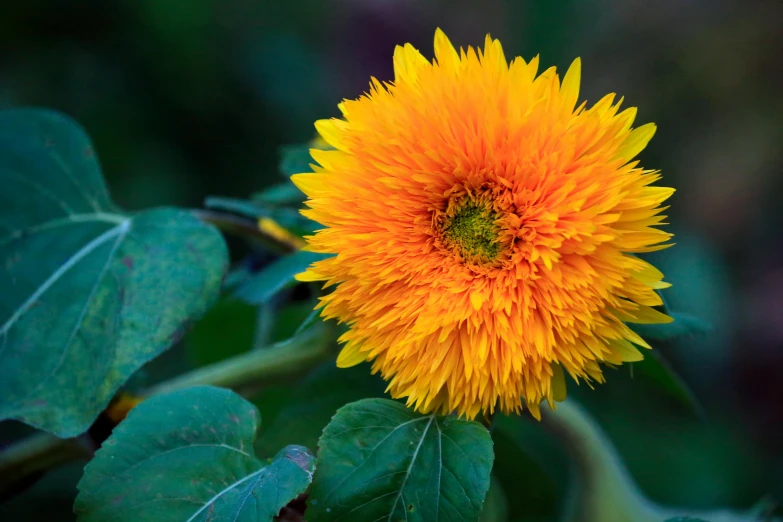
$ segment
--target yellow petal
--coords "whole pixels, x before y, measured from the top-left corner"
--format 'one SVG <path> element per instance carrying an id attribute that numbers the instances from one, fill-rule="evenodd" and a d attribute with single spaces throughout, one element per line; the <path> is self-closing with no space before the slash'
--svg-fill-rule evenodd
<path id="1" fill-rule="evenodd" d="M 614 353 L 620 357 L 623 362 L 637 362 L 643 360 L 644 358 L 637 348 L 633 346 L 630 342 L 623 340 L 612 341 L 610 347 Z"/>
<path id="2" fill-rule="evenodd" d="M 342 349 L 337 358 L 336 365 L 340 368 L 348 368 L 360 364 L 366 360 L 365 354 L 358 350 L 358 348 L 346 346 Z"/>
<path id="3" fill-rule="evenodd" d="M 553 375 L 551 381 L 551 385 L 554 401 L 561 402 L 566 399 L 566 384 L 564 372 L 562 368 L 559 364 L 552 364 L 551 369 L 552 367 Z"/>
<path id="4" fill-rule="evenodd" d="M 418 71 L 420 67 L 428 66 L 429 62 L 410 44 L 406 44 L 403 46 L 396 46 L 394 53 L 393 60 L 395 76 L 395 83 L 405 82 L 414 83 L 418 80 Z"/>
<path id="5" fill-rule="evenodd" d="M 459 56 L 445 33 L 439 28 L 435 31 L 434 46 L 434 51 L 438 64 L 444 67 L 456 67 L 459 63 Z"/>
<path id="6" fill-rule="evenodd" d="M 529 402 L 528 401 L 527 406 L 532 416 L 536 419 L 540 421 L 541 420 L 540 403 L 535 403 Z"/>
<path id="7" fill-rule="evenodd" d="M 336 119 L 323 119 L 315 122 L 315 128 L 325 142 L 334 147 L 342 150 L 343 146 L 342 139 L 343 134 L 342 129 L 346 123 Z"/>
<path id="8" fill-rule="evenodd" d="M 656 310 L 653 308 L 645 306 L 640 306 L 639 310 L 628 310 L 626 313 L 634 317 L 632 319 L 628 319 L 627 322 L 642 324 L 664 324 L 673 322 L 673 319 L 669 316 Z"/>
<path id="9" fill-rule="evenodd" d="M 560 91 L 563 98 L 563 107 L 569 111 L 573 111 L 579 96 L 581 73 L 581 58 L 576 58 L 572 63 L 567 72 L 563 80 Z"/>
<path id="10" fill-rule="evenodd" d="M 643 150 L 652 138 L 656 130 L 656 125 L 653 123 L 648 123 L 633 130 L 623 143 L 616 156 L 627 161 L 631 160 Z"/>
<path id="11" fill-rule="evenodd" d="M 279 242 L 286 244 L 296 249 L 302 249 L 306 244 L 306 242 L 286 229 L 270 218 L 263 217 L 258 220 L 258 226 L 260 231 L 264 232 Z"/>
<path id="12" fill-rule="evenodd" d="M 310 146 L 314 148 L 315 149 L 322 149 L 329 148 L 328 144 L 320 135 L 316 135 L 310 142 Z M 340 104 L 337 106 L 341 105 L 343 104 Z"/>
<path id="13" fill-rule="evenodd" d="M 472 292 L 470 295 L 470 300 L 475 310 L 479 310 L 486 299 L 482 292 Z"/>
<path id="14" fill-rule="evenodd" d="M 304 272 L 295 275 L 295 280 L 302 282 L 311 282 L 322 281 L 328 279 L 328 276 L 317 272 L 311 269 L 309 269 Z"/>
<path id="15" fill-rule="evenodd" d="M 485 40 L 484 61 L 491 67 L 497 67 L 502 71 L 508 67 L 508 65 L 501 43 L 498 39 L 493 40 L 489 34 L 487 34 Z"/>
<path id="16" fill-rule="evenodd" d="M 303 173 L 291 176 L 291 180 L 302 192 L 311 197 L 326 190 L 326 188 L 323 182 L 323 177 L 321 174 Z"/>
<path id="17" fill-rule="evenodd" d="M 115 423 L 118 423 L 125 419 L 125 418 L 130 411 L 132 409 L 144 400 L 142 397 L 135 396 L 124 392 L 121 392 L 117 398 L 113 400 L 106 410 L 106 416 Z"/>

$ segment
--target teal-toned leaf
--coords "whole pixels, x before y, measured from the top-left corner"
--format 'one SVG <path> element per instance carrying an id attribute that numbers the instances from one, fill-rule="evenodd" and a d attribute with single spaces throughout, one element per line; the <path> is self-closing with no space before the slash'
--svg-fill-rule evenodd
<path id="1" fill-rule="evenodd" d="M 673 322 L 664 324 L 628 324 L 631 328 L 648 342 L 663 342 L 690 335 L 702 335 L 707 333 L 711 330 L 711 326 L 706 322 L 694 316 L 688 314 L 676 312 L 667 312 L 674 320 Z"/>
<path id="2" fill-rule="evenodd" d="M 212 196 L 205 199 L 204 205 L 208 208 L 227 212 L 254 219 L 261 217 L 269 217 L 270 213 L 265 207 L 253 201 L 231 198 Z"/>
<path id="3" fill-rule="evenodd" d="M 480 424 L 459 419 L 453 416 L 421 415 L 394 401 L 383 399 L 364 399 L 341 408 L 326 428 L 319 442 L 318 464 L 308 502 L 307 519 L 313 522 L 348 520 L 402 520 L 427 522 L 438 521 L 477 521 L 490 483 L 490 473 L 494 457 L 491 439 L 487 430 Z"/>
<path id="4" fill-rule="evenodd" d="M 291 182 L 286 182 L 271 186 L 253 195 L 252 199 L 263 203 L 275 205 L 299 205 L 304 201 L 305 197 L 303 193 Z"/>
<path id="5" fill-rule="evenodd" d="M 329 256 L 305 251 L 298 251 L 294 253 L 277 259 L 250 276 L 233 292 L 235 296 L 250 304 L 259 304 L 264 303 L 285 287 L 296 282 L 294 278 L 297 274 L 305 271 L 313 262 L 327 258 Z"/>
<path id="6" fill-rule="evenodd" d="M 230 213 L 253 219 L 267 218 L 295 234 L 310 234 L 318 228 L 318 224 L 301 215 L 299 211 L 294 208 L 273 206 L 263 202 L 220 197 L 210 197 L 205 200 L 205 207 L 212 209 Z"/>
<path id="7" fill-rule="evenodd" d="M 700 417 L 704 418 L 704 409 L 693 392 L 684 381 L 661 355 L 658 351 L 646 351 L 642 361 L 633 363 L 632 369 L 634 377 L 646 379 L 670 396 L 683 406 Z"/>
<path id="8" fill-rule="evenodd" d="M 705 334 L 673 338 L 669 341 L 673 346 L 683 367 L 690 374 L 704 373 L 703 368 L 729 368 L 732 363 L 737 326 L 741 323 L 736 319 L 738 298 L 736 286 L 731 281 L 730 270 L 719 248 L 704 237 L 686 228 L 679 228 L 673 225 L 677 247 L 649 254 L 644 258 L 666 275 L 665 279 L 674 285 L 661 293 L 666 296 L 669 311 L 686 311 L 712 327 L 712 331 Z"/>
<path id="9" fill-rule="evenodd" d="M 289 445 L 267 464 L 254 456 L 253 445 L 261 418 L 255 407 L 231 391 L 212 387 L 194 387 L 151 398 L 137 406 L 115 430 L 85 469 L 74 508 L 80 522 L 126 521 L 131 522 L 194 522 L 271 521 L 283 507 L 307 488 L 312 477 L 315 461 L 306 448 Z"/>
<path id="10" fill-rule="evenodd" d="M 320 309 L 312 309 L 307 316 L 297 328 L 294 335 L 297 335 L 313 326 L 314 325 L 322 321 Z"/>
<path id="11" fill-rule="evenodd" d="M 280 162 L 279 167 L 281 174 L 287 177 L 300 173 L 307 173 L 312 172 L 311 164 L 315 163 L 310 154 L 311 144 L 308 143 L 304 144 L 288 145 L 280 148 Z"/>
<path id="12" fill-rule="evenodd" d="M 664 522 L 709 522 L 707 521 L 699 518 L 695 518 L 686 516 L 687 517 L 676 517 L 668 519 Z"/>
<path id="13" fill-rule="evenodd" d="M 183 210 L 155 209 L 131 215 L 122 213 L 110 202 L 90 141 L 78 125 L 59 114 L 37 110 L 14 110 L 0 113 L 0 229 L 0 371 L 0 419 L 14 418 L 64 437 L 83 433 L 130 375 L 181 337 L 187 323 L 202 314 L 218 295 L 227 260 L 226 246 L 218 232 Z"/>
<path id="14" fill-rule="evenodd" d="M 271 326 L 270 339 L 273 342 L 278 342 L 294 336 L 301 331 L 320 321 L 319 311 L 314 310 L 317 301 L 314 299 L 306 301 L 300 301 L 292 302 L 280 308 L 276 309 L 272 327 Z M 315 313 L 317 320 L 312 320 Z"/>
<path id="15" fill-rule="evenodd" d="M 234 289 L 248 277 L 250 276 L 252 272 L 247 264 L 243 264 L 228 271 L 223 281 L 223 291 L 230 291 Z"/>

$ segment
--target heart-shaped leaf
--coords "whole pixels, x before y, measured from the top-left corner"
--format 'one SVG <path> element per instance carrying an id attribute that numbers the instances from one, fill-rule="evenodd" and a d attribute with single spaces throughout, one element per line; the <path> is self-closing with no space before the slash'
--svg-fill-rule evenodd
<path id="1" fill-rule="evenodd" d="M 487 430 L 482 425 L 451 416 L 421 415 L 394 401 L 383 399 L 365 399 L 350 404 L 340 409 L 326 428 L 319 442 L 318 465 L 309 497 L 307 519 L 312 522 L 347 520 L 402 520 L 428 522 L 477 521 L 490 483 L 490 473 L 494 457 L 491 439 Z"/>
<path id="2" fill-rule="evenodd" d="M 37 110 L 13 110 L 0 112 L 0 267 L 0 400 L 0 419 L 14 418 L 64 437 L 85 432 L 119 387 L 140 367 L 166 349 L 182 335 L 185 323 L 202 314 L 217 296 L 228 259 L 225 244 L 218 232 L 183 210 L 155 209 L 132 215 L 121 213 L 110 201 L 90 141 L 78 125 L 59 114 Z"/>
<path id="3" fill-rule="evenodd" d="M 87 466 L 78 487 L 79 493 L 74 506 L 79 522 L 102 522 L 108 520 L 116 522 L 231 522 L 241 520 L 247 522 L 271 521 L 285 505 L 306 490 L 311 480 L 316 459 L 304 447 L 288 445 L 267 465 L 255 456 L 253 447 L 260 421 L 259 410 L 232 391 L 213 387 L 194 387 L 150 398 L 132 410 Z"/>

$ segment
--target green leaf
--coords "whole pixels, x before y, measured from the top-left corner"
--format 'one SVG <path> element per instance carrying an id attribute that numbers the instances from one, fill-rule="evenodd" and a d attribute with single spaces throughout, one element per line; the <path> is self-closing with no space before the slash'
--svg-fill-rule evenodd
<path id="1" fill-rule="evenodd" d="M 383 399 L 364 399 L 341 408 L 324 431 L 319 443 L 318 464 L 309 498 L 308 519 L 312 522 L 348 520 L 458 521 L 477 521 L 490 483 L 490 473 L 494 457 L 491 439 L 487 430 L 482 425 L 451 416 L 421 415 L 394 401 Z"/>
<path id="2" fill-rule="evenodd" d="M 310 153 L 312 146 L 309 142 L 304 144 L 288 145 L 280 148 L 280 154 L 281 158 L 279 166 L 281 173 L 285 176 L 290 178 L 293 174 L 312 172 L 311 164 L 315 163 Z"/>
<path id="3" fill-rule="evenodd" d="M 307 316 L 297 328 L 294 333 L 295 336 L 306 330 L 310 328 L 314 325 L 322 321 L 320 309 L 312 309 Z"/>
<path id="4" fill-rule="evenodd" d="M 299 205 L 304 201 L 305 196 L 291 181 L 274 185 L 267 188 L 260 192 L 253 194 L 252 199 L 263 203 L 275 205 Z"/>
<path id="5" fill-rule="evenodd" d="M 255 219 L 262 217 L 271 217 L 271 212 L 263 206 L 253 201 L 231 198 L 212 196 L 206 198 L 204 204 L 206 208 L 218 210 L 240 215 L 248 218 Z"/>
<path id="6" fill-rule="evenodd" d="M 180 338 L 187 323 L 203 313 L 217 296 L 227 263 L 226 245 L 217 231 L 183 210 L 155 209 L 132 215 L 121 214 L 110 201 L 90 141 L 78 125 L 57 113 L 37 110 L 13 110 L 0 112 L 0 267 L 0 394 L 0 419 L 14 418 L 64 437 L 74 436 L 85 431 L 129 376 Z"/>
<path id="7" fill-rule="evenodd" d="M 219 197 L 209 197 L 204 201 L 207 208 L 235 214 L 252 219 L 268 218 L 287 230 L 300 235 L 309 234 L 315 231 L 319 225 L 300 214 L 299 210 L 293 208 L 272 206 L 262 201 L 256 201 Z"/>
<path id="8" fill-rule="evenodd" d="M 659 389 L 665 392 L 686 408 L 702 419 L 705 415 L 702 405 L 682 378 L 671 367 L 658 351 L 645 351 L 644 360 L 632 363 L 633 376 L 647 379 Z"/>
<path id="9" fill-rule="evenodd" d="M 250 304 L 261 304 L 266 302 L 278 292 L 288 285 L 295 283 L 294 276 L 306 270 L 308 266 L 314 262 L 327 258 L 327 255 L 304 251 L 298 251 L 294 253 L 277 259 L 250 276 L 233 292 L 236 297 Z"/>
<path id="10" fill-rule="evenodd" d="M 664 324 L 629 324 L 628 326 L 647 341 L 659 342 L 663 342 L 690 335 L 702 335 L 708 333 L 712 328 L 708 323 L 694 316 L 688 314 L 676 312 L 667 312 L 674 320 L 673 322 Z"/>
<path id="11" fill-rule="evenodd" d="M 194 387 L 151 398 L 134 408 L 125 421 L 120 424 L 85 469 L 74 508 L 80 522 L 124 521 L 167 522 L 271 521 L 285 505 L 305 490 L 311 481 L 315 458 L 304 448 L 296 445 L 285 448 L 267 465 L 253 454 L 253 444 L 261 419 L 255 407 L 231 391 L 213 387 Z"/>

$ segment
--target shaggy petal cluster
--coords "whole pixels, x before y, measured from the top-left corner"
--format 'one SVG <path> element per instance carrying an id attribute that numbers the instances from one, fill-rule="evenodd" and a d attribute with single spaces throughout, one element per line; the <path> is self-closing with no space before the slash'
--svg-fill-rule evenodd
<path id="1" fill-rule="evenodd" d="M 603 382 L 601 364 L 615 365 L 643 358 L 636 346 L 650 348 L 625 323 L 661 323 L 671 319 L 653 308 L 662 303 L 655 290 L 665 288 L 661 272 L 634 254 L 662 249 L 671 235 L 656 228 L 664 220 L 662 203 L 674 189 L 651 186 L 660 174 L 640 168 L 634 159 L 654 135 L 654 124 L 632 127 L 636 109 L 621 110 L 612 93 L 589 108 L 579 104 L 580 60 L 575 61 L 561 81 L 553 67 L 537 75 L 538 59 L 506 61 L 500 42 L 487 37 L 484 49 L 456 50 L 442 32 L 437 30 L 431 63 L 409 44 L 394 50 L 395 82 L 385 83 L 372 79 L 369 94 L 339 104 L 343 118 L 316 122 L 317 131 L 334 150 L 312 150 L 314 173 L 298 174 L 292 180 L 309 197 L 304 214 L 326 227 L 308 239 L 308 250 L 336 255 L 314 264 L 299 279 L 323 282 L 334 290 L 321 300 L 322 315 L 348 323 L 337 365 L 345 367 L 369 360 L 389 383 L 388 392 L 420 411 L 456 412 L 471 419 L 481 412 L 519 411 L 525 403 L 537 417 L 542 399 L 552 404 L 565 397 L 565 371 L 578 381 Z"/>

